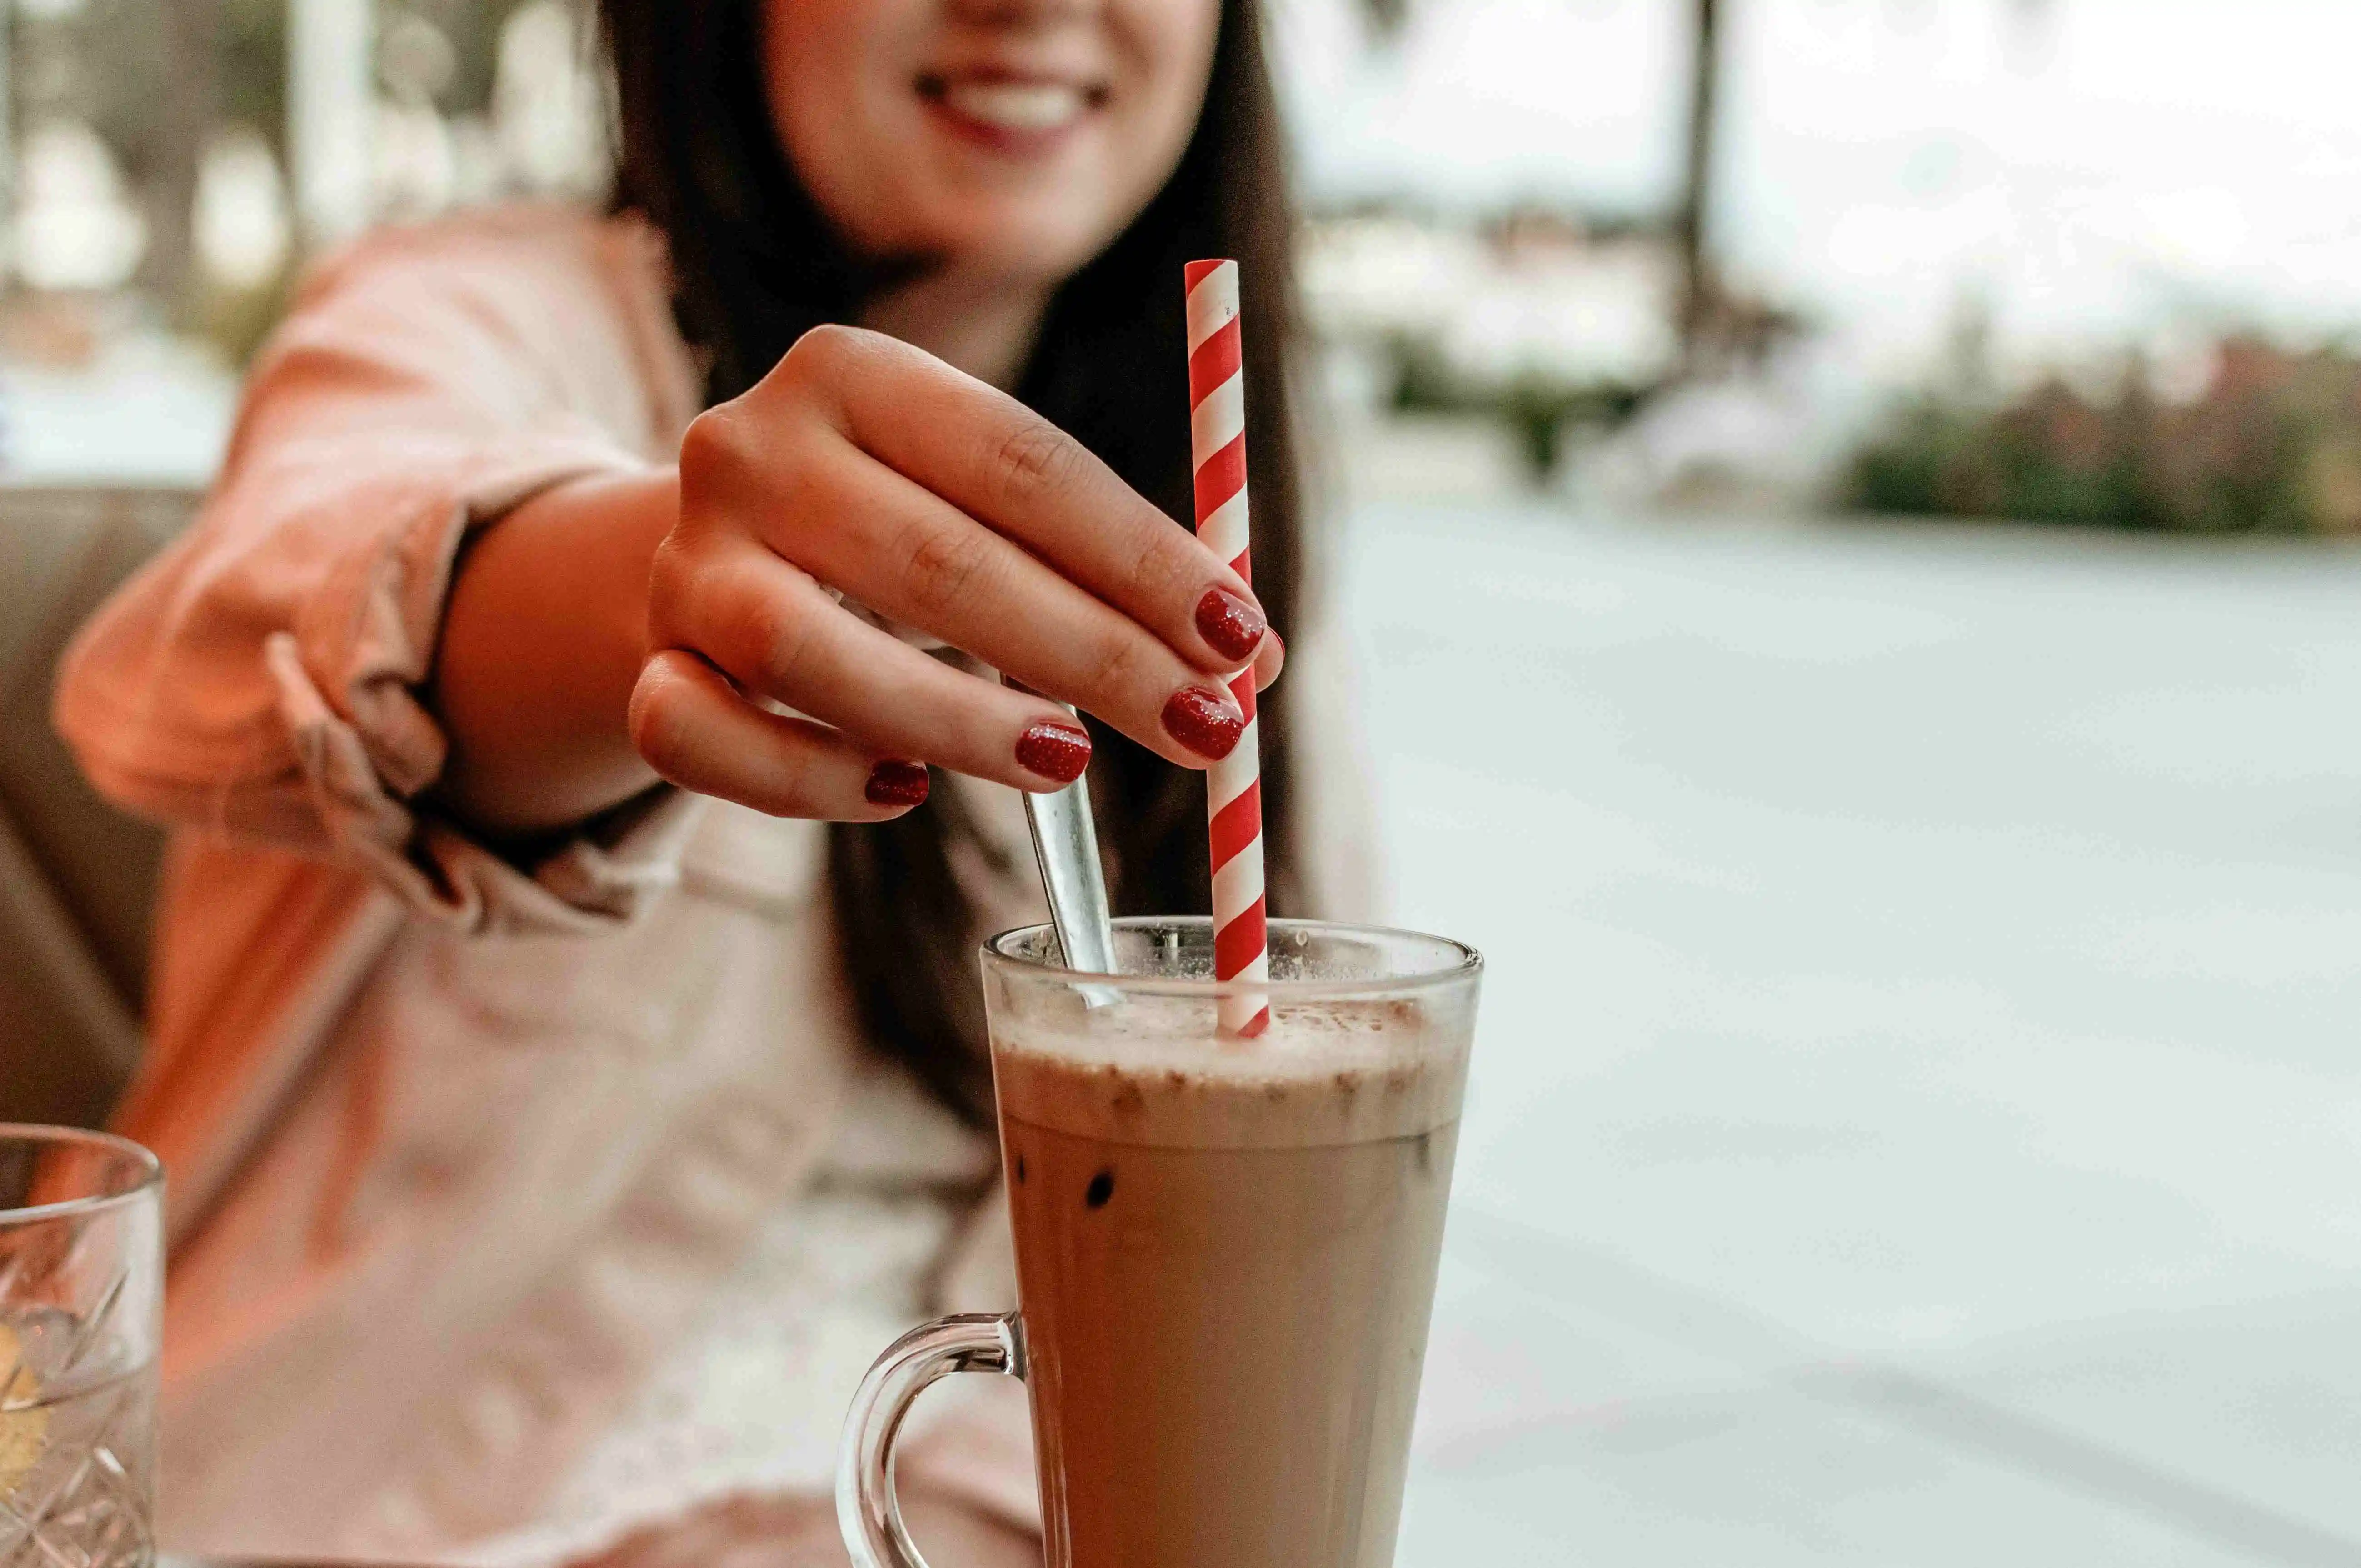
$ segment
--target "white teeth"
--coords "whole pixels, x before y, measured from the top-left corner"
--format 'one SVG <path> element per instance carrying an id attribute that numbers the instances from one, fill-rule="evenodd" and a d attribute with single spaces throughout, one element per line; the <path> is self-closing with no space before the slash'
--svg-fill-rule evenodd
<path id="1" fill-rule="evenodd" d="M 1059 129 L 1080 116 L 1085 106 L 1084 93 L 1075 86 L 1057 83 L 958 82 L 948 85 L 943 92 L 943 103 L 956 113 L 995 128 L 1016 132 L 1039 132 Z"/>

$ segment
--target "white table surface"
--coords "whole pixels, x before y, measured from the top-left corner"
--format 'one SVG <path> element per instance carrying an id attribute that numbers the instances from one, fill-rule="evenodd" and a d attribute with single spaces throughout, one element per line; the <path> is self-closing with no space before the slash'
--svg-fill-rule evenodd
<path id="1" fill-rule="evenodd" d="M 2361 553 L 2298 546 L 2242 549 L 1993 531 L 1607 522 L 1437 506 L 1364 509 L 1355 517 L 1346 598 L 1366 659 L 1369 724 L 1401 920 L 1474 940 L 1492 960 L 1403 1535 L 1402 1564 L 2361 1564 Z"/>

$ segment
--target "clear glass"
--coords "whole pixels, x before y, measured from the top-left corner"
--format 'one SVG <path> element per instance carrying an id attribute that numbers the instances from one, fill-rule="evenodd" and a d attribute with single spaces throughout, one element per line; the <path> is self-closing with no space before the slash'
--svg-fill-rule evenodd
<path id="1" fill-rule="evenodd" d="M 144 1568 L 152 1562 L 157 1374 L 161 1329 L 161 1168 L 150 1153 L 123 1139 L 71 1130 L 0 1124 L 0 1568 Z"/>
<path id="2" fill-rule="evenodd" d="M 855 1400 L 840 1455 L 838 1502 L 846 1544 L 858 1568 L 924 1568 L 893 1501 L 893 1439 L 917 1394 L 950 1372 L 982 1369 L 1024 1378 L 1031 1399 L 1049 1568 L 1380 1568 L 1391 1561 L 1483 963 L 1463 944 L 1412 933 L 1301 922 L 1270 923 L 1270 983 L 1213 982 L 1212 929 L 1202 918 L 1118 921 L 1115 974 L 1060 969 L 1048 927 L 1010 931 L 984 946 L 983 977 L 1019 1278 L 1020 1314 L 949 1319 L 914 1332 L 881 1356 Z M 1246 990 L 1268 999 L 1273 1024 L 1253 1041 L 1219 1035 L 1216 999 Z"/>

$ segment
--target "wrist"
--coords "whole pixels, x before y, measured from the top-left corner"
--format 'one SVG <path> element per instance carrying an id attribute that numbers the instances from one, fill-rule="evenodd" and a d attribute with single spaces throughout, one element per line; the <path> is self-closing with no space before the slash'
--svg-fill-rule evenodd
<path id="1" fill-rule="evenodd" d="M 678 514 L 676 474 L 664 469 L 597 475 L 563 484 L 534 497 L 484 530 L 464 556 L 452 591 L 429 699 L 443 718 L 451 747 L 441 792 L 465 816 L 494 833 L 531 833 L 566 828 L 622 801 L 655 781 L 631 746 L 624 713 L 645 653 L 648 582 L 653 554 Z"/>

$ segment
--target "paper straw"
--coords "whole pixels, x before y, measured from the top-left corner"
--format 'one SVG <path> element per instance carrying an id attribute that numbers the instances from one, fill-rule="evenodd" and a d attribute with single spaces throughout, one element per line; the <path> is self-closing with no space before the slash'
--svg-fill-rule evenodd
<path id="1" fill-rule="evenodd" d="M 1185 268 L 1187 335 L 1196 526 L 1201 539 L 1251 583 L 1238 272 L 1235 260 L 1190 261 Z M 1207 773 L 1216 981 L 1268 981 L 1255 672 L 1250 665 L 1229 684 L 1246 718 L 1245 729 L 1235 748 Z M 1223 1033 L 1244 1038 L 1260 1034 L 1270 1021 L 1266 995 L 1251 991 L 1220 998 L 1219 1023 Z"/>

